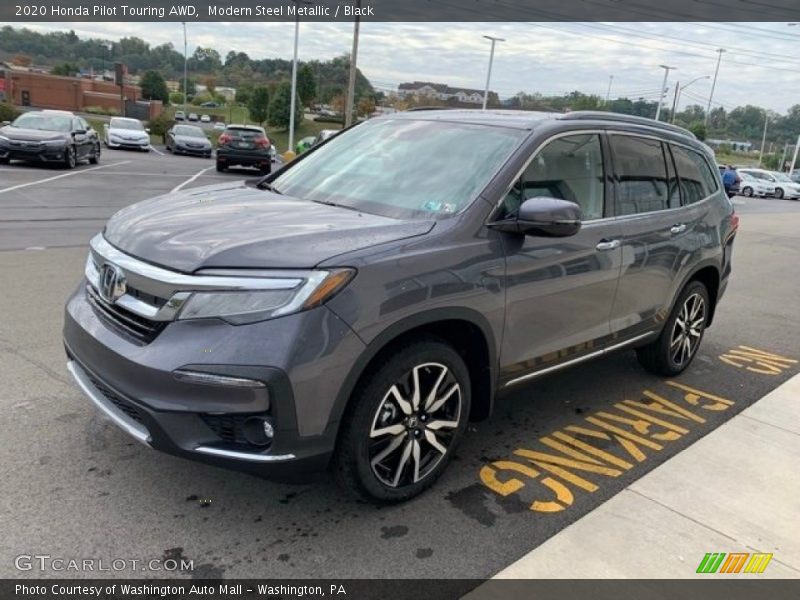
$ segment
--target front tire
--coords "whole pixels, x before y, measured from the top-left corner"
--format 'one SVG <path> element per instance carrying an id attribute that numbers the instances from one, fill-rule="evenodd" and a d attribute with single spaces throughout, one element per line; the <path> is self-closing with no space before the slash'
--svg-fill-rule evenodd
<path id="1" fill-rule="evenodd" d="M 784 190 L 781 188 L 776 188 L 774 193 L 774 197 L 777 199 L 783 199 L 784 195 Z"/>
<path id="2" fill-rule="evenodd" d="M 64 164 L 65 168 L 70 169 L 74 169 L 77 163 L 77 158 L 76 151 L 74 146 L 67 146 L 65 151 Z"/>
<path id="3" fill-rule="evenodd" d="M 742 191 L 743 195 L 747 197 L 752 197 L 753 195 L 753 189 L 750 187 L 744 187 Z"/>
<path id="4" fill-rule="evenodd" d="M 93 151 L 88 160 L 90 164 L 95 165 L 99 164 L 99 159 L 101 152 L 99 143 L 97 143 Z"/>
<path id="5" fill-rule="evenodd" d="M 675 376 L 682 372 L 690 365 L 698 350 L 707 324 L 710 305 L 708 292 L 704 284 L 698 281 L 691 281 L 681 293 L 658 339 L 646 346 L 637 349 L 637 357 L 641 365 L 648 371 L 654 374 L 666 376 Z"/>
<path id="6" fill-rule="evenodd" d="M 471 391 L 469 373 L 463 359 L 452 347 L 436 338 L 427 338 L 401 347 L 386 355 L 369 371 L 354 393 L 348 413 L 344 420 L 334 458 L 335 476 L 344 488 L 370 500 L 386 503 L 405 501 L 421 493 L 433 484 L 447 466 L 465 430 L 470 411 Z"/>
<path id="7" fill-rule="evenodd" d="M 227 169 L 226 164 L 223 163 L 218 160 L 216 163 L 216 171 L 219 172 L 223 172 Z"/>

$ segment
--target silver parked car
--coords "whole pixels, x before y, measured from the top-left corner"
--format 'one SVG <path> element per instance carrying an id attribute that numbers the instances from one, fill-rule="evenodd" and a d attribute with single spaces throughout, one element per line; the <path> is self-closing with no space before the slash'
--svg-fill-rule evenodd
<path id="1" fill-rule="evenodd" d="M 771 195 L 778 199 L 785 198 L 795 200 L 800 198 L 800 183 L 796 183 L 787 175 L 783 173 L 761 169 L 751 169 L 739 169 L 739 173 L 744 172 L 764 181 L 774 186 L 774 190 Z"/>
<path id="2" fill-rule="evenodd" d="M 108 124 L 105 124 L 103 128 L 103 140 L 105 145 L 109 148 L 126 148 L 146 151 L 150 151 L 150 140 L 149 131 L 138 119 L 118 117 L 113 117 Z"/>

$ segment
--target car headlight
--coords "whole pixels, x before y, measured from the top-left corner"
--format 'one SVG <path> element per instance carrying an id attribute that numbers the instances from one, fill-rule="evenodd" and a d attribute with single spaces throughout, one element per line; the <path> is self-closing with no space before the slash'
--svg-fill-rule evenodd
<path id="1" fill-rule="evenodd" d="M 7 137 L 1 134 L 0 135 L 0 142 L 6 142 L 11 141 Z"/>
<path id="2" fill-rule="evenodd" d="M 209 318 L 220 318 L 233 324 L 246 324 L 286 315 L 310 309 L 320 305 L 332 297 L 348 284 L 355 274 L 355 269 L 335 269 L 333 270 L 317 270 L 295 273 L 289 276 L 276 272 L 263 273 L 258 289 L 215 290 L 194 292 L 184 305 L 177 318 L 181 320 Z M 203 270 L 201 275 L 222 275 L 243 277 L 241 272 L 225 270 Z"/>

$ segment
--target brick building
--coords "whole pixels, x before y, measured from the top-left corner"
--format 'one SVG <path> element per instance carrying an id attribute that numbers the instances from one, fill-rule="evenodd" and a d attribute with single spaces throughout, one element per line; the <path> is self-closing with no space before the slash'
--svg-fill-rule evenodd
<path id="1" fill-rule="evenodd" d="M 99 107 L 105 109 L 113 109 L 121 112 L 120 88 L 112 82 L 89 79 L 59 76 L 13 67 L 0 63 L 0 77 L 4 82 L 0 87 L 5 97 L 5 101 L 18 106 L 29 106 L 46 109 L 54 109 L 74 111 L 84 111 L 89 107 Z M 141 105 L 141 88 L 133 85 L 124 85 L 124 95 L 128 103 L 133 102 Z M 151 119 L 162 112 L 163 108 L 161 101 L 150 101 L 146 111 Z"/>

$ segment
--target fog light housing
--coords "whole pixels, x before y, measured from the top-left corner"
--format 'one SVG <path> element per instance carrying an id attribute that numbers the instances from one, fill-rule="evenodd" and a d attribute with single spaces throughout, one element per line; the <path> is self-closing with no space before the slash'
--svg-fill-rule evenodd
<path id="1" fill-rule="evenodd" d="M 251 444 L 258 446 L 266 446 L 270 445 L 274 436 L 274 427 L 269 419 L 261 417 L 251 417 L 246 419 L 242 427 L 242 432 L 246 440 Z"/>

